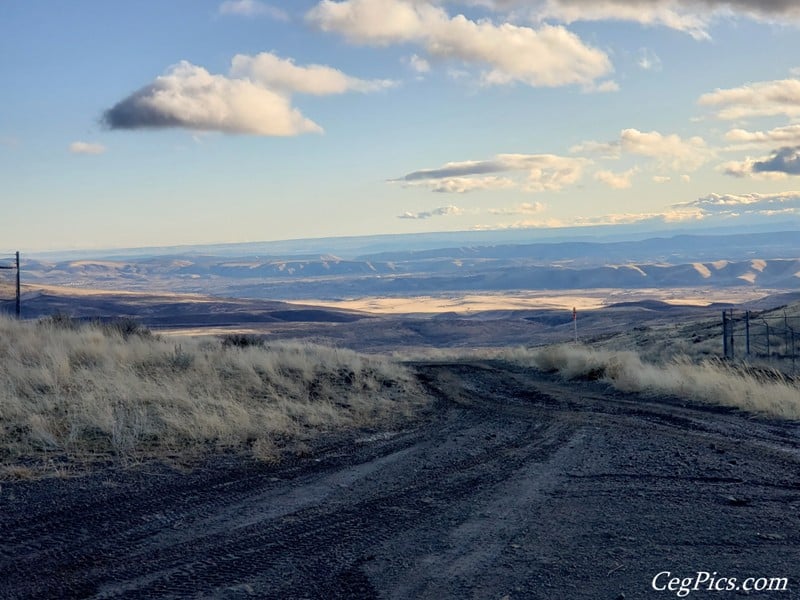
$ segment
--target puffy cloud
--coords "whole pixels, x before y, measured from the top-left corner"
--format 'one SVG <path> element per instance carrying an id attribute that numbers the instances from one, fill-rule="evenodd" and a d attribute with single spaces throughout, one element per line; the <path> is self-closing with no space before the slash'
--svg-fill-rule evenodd
<path id="1" fill-rule="evenodd" d="M 656 183 L 661 184 L 670 182 L 671 180 L 671 176 L 656 175 L 651 179 Z"/>
<path id="2" fill-rule="evenodd" d="M 428 211 L 414 213 L 410 212 L 405 212 L 397 217 L 403 219 L 421 220 L 439 216 L 457 216 L 463 214 L 462 210 L 456 206 L 450 205 L 449 206 L 441 207 Z"/>
<path id="3" fill-rule="evenodd" d="M 605 143 L 593 141 L 587 141 L 571 148 L 572 152 L 582 154 L 598 154 L 610 158 L 617 158 L 624 153 L 654 158 L 661 167 L 676 169 L 697 169 L 709 160 L 713 154 L 702 138 L 696 136 L 686 139 L 674 134 L 665 135 L 656 131 L 644 132 L 631 128 L 622 131 L 618 140 Z"/>
<path id="4" fill-rule="evenodd" d="M 322 65 L 297 66 L 292 59 L 283 59 L 272 53 L 265 52 L 254 56 L 238 54 L 234 57 L 231 64 L 231 75 L 240 78 L 245 78 L 266 88 L 287 93 L 301 93 L 313 95 L 323 95 L 340 94 L 352 91 L 367 93 L 383 90 L 396 86 L 396 82 L 389 80 L 365 80 L 349 76 L 334 68 Z"/>
<path id="5" fill-rule="evenodd" d="M 621 173 L 615 173 L 611 171 L 602 171 L 596 172 L 594 176 L 595 180 L 599 181 L 607 185 L 613 189 L 629 189 L 632 185 L 631 178 L 638 172 L 638 168 L 633 168 Z"/>
<path id="6" fill-rule="evenodd" d="M 732 147 L 726 149 L 728 150 L 738 150 L 742 148 L 763 146 L 765 145 L 800 146 L 800 125 L 790 125 L 788 126 L 775 128 L 768 131 L 749 131 L 742 129 L 733 129 L 727 132 L 725 136 L 727 140 L 736 144 Z"/>
<path id="7" fill-rule="evenodd" d="M 751 117 L 783 115 L 791 117 L 800 116 L 800 79 L 786 79 L 780 80 L 751 83 L 737 88 L 720 89 L 704 94 L 699 98 L 698 103 L 703 106 L 718 107 L 717 116 L 722 119 L 729 120 L 734 120 Z"/>
<path id="8" fill-rule="evenodd" d="M 408 59 L 408 64 L 412 69 L 418 73 L 428 73 L 431 68 L 429 62 L 425 59 L 415 54 Z"/>
<path id="9" fill-rule="evenodd" d="M 312 132 L 321 132 L 322 128 L 292 107 L 287 96 L 265 88 L 250 81 L 211 74 L 202 68 L 183 61 L 149 84 L 121 101 L 104 113 L 103 121 L 110 129 L 129 129 L 179 127 L 196 130 L 276 136 L 289 136 Z"/>
<path id="10" fill-rule="evenodd" d="M 788 176 L 784 173 L 762 172 L 754 172 L 754 165 L 758 159 L 747 158 L 741 161 L 731 161 L 720 165 L 719 169 L 726 175 L 739 178 L 748 178 L 772 180 L 784 179 Z"/>
<path id="11" fill-rule="evenodd" d="M 281 9 L 257 0 L 227 0 L 219 6 L 219 14 L 230 15 L 234 15 L 250 17 L 264 16 L 283 21 L 288 21 L 289 17 L 287 13 Z"/>
<path id="12" fill-rule="evenodd" d="M 355 44 L 386 45 L 424 40 L 426 31 L 431 25 L 447 21 L 447 14 L 441 9 L 431 5 L 399 0 L 349 0 L 341 2 L 323 0 L 306 14 L 306 19 L 323 31 L 340 33 L 350 42 Z"/>
<path id="13" fill-rule="evenodd" d="M 501 154 L 490 160 L 474 161 L 450 162 L 439 168 L 414 171 L 395 181 L 408 185 L 423 185 L 440 192 L 462 192 L 480 189 L 497 189 L 516 188 L 531 192 L 556 191 L 575 183 L 582 177 L 583 169 L 590 161 L 584 159 L 545 154 L 530 155 L 524 154 Z M 508 177 L 485 176 L 497 173 L 508 173 Z"/>
<path id="14" fill-rule="evenodd" d="M 74 154 L 91 155 L 97 155 L 105 153 L 107 149 L 104 145 L 97 143 L 92 143 L 81 141 L 77 141 L 69 144 L 69 152 Z"/>
<path id="15" fill-rule="evenodd" d="M 126 129 L 178 127 L 195 130 L 270 136 L 292 136 L 304 133 L 320 133 L 323 129 L 291 105 L 291 93 L 302 93 L 318 95 L 338 94 L 350 91 L 368 92 L 391 87 L 392 83 L 385 80 L 369 81 L 348 76 L 334 68 L 318 65 L 298 66 L 288 59 L 282 59 L 269 52 L 254 56 L 238 55 L 232 61 L 230 76 L 212 74 L 203 68 L 184 61 L 168 69 L 166 73 L 119 102 L 103 114 L 103 121 L 110 129 Z"/>
<path id="16" fill-rule="evenodd" d="M 656 131 L 642 132 L 636 129 L 626 129 L 621 132 L 620 143 L 623 152 L 655 158 L 662 164 L 671 166 L 676 169 L 684 168 L 693 169 L 698 168 L 710 158 L 710 152 L 702 138 L 694 136 L 685 140 L 674 134 L 665 135 Z"/>
<path id="17" fill-rule="evenodd" d="M 711 194 L 692 202 L 678 204 L 673 207 L 678 210 L 695 209 L 706 215 L 727 216 L 737 216 L 748 215 L 800 214 L 800 191 L 789 191 L 780 193 L 764 194 L 755 193 L 747 194 Z"/>
<path id="18" fill-rule="evenodd" d="M 342 34 L 349 42 L 357 44 L 380 45 L 413 43 L 421 46 L 433 57 L 487 66 L 481 77 L 483 84 L 492 85 L 518 82 L 534 86 L 553 87 L 578 84 L 593 90 L 603 86 L 595 82 L 612 72 L 610 60 L 604 52 L 584 44 L 578 36 L 560 26 L 544 25 L 538 29 L 506 23 L 495 24 L 487 20 L 473 21 L 460 14 L 451 18 L 442 7 L 417 0 L 323 0 L 307 13 L 307 20 L 322 30 Z"/>
<path id="19" fill-rule="evenodd" d="M 752 168 L 754 173 L 767 173 L 772 172 L 793 175 L 800 175 L 800 147 L 785 147 L 773 152 L 772 156 L 766 159 L 754 162 Z"/>
<path id="20" fill-rule="evenodd" d="M 772 152 L 770 156 L 758 159 L 754 159 L 749 157 L 742 161 L 733 161 L 723 165 L 722 169 L 725 174 L 737 177 L 757 177 L 769 179 L 781 179 L 789 175 L 800 175 L 800 146 L 782 147 Z"/>

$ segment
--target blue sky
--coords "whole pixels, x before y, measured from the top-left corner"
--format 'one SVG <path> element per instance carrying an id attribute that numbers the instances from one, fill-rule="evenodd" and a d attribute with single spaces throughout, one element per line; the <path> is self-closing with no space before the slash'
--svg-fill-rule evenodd
<path id="1" fill-rule="evenodd" d="M 365 0 L 270 2 L 251 0 L 143 0 L 139 2 L 6 0 L 0 6 L 0 168 L 3 248 L 22 251 L 252 241 L 346 235 L 513 228 L 534 228 L 613 223 L 716 225 L 779 222 L 800 216 L 800 10 L 790 1 L 642 0 Z"/>

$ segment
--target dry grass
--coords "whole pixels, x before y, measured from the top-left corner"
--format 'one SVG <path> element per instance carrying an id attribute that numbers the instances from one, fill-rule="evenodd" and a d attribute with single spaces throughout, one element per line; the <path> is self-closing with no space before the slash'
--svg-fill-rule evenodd
<path id="1" fill-rule="evenodd" d="M 76 326 L 57 321 L 33 323 L 1 318 L 0 323 L 0 465 L 49 464 L 54 458 L 81 461 L 96 459 L 134 461 L 151 457 L 180 459 L 215 449 L 245 449 L 260 460 L 275 460 L 286 443 L 299 443 L 320 433 L 353 427 L 378 425 L 413 413 L 423 400 L 411 374 L 395 362 L 378 357 L 366 357 L 347 350 L 286 343 L 267 346 L 226 346 L 216 339 L 187 339 L 177 345 L 153 336 L 94 325 Z"/>
<path id="2" fill-rule="evenodd" d="M 504 353 L 502 358 L 550 372 L 557 372 L 568 379 L 590 378 L 604 380 L 620 390 L 661 395 L 668 395 L 737 408 L 774 417 L 796 420 L 800 419 L 800 386 L 777 371 L 756 371 L 742 367 L 731 366 L 718 360 L 706 360 L 696 363 L 684 357 L 679 357 L 657 364 L 643 361 L 637 353 L 629 351 L 596 350 L 583 346 L 562 345 L 535 349 L 521 349 Z"/>

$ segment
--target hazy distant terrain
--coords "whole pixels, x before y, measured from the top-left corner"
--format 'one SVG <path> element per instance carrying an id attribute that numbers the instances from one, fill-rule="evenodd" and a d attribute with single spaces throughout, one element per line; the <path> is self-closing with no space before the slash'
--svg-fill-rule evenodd
<path id="1" fill-rule="evenodd" d="M 318 246 L 322 253 L 299 255 L 285 247 L 283 253 L 261 254 L 254 245 L 226 246 L 223 251 L 180 250 L 131 256 L 53 260 L 49 257 L 24 257 L 23 279 L 26 283 L 67 286 L 92 289 L 183 292 L 242 298 L 297 299 L 338 299 L 371 296 L 397 296 L 478 291 L 675 288 L 723 288 L 740 287 L 773 291 L 794 291 L 800 283 L 800 231 L 747 234 L 687 235 L 620 241 L 548 241 L 544 242 L 401 249 L 360 254 L 332 242 L 329 250 L 346 250 L 335 255 Z M 279 250 L 265 246 L 262 250 Z"/>

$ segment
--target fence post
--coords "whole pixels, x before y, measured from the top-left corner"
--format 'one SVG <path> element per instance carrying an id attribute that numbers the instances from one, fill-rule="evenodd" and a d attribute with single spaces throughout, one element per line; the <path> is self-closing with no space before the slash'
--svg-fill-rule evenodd
<path id="1" fill-rule="evenodd" d="M 732 360 L 735 359 L 734 340 L 735 328 L 735 324 L 733 312 L 733 309 L 730 309 L 730 357 Z"/>
<path id="2" fill-rule="evenodd" d="M 751 350 L 750 349 L 750 312 L 748 309 L 745 313 L 745 323 L 746 345 L 746 357 L 750 357 Z"/>
<path id="3" fill-rule="evenodd" d="M 768 359 L 771 358 L 770 340 L 769 325 L 765 318 L 764 320 L 765 321 L 766 339 L 766 343 L 767 355 Z"/>
<path id="4" fill-rule="evenodd" d="M 723 310 L 722 313 L 723 335 L 723 357 L 728 359 L 728 324 L 727 311 Z"/>

